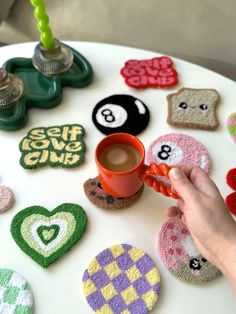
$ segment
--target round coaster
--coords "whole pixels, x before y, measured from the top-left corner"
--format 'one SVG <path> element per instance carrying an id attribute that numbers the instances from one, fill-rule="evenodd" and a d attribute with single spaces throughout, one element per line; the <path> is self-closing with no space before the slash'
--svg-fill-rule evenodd
<path id="1" fill-rule="evenodd" d="M 92 179 L 88 179 L 84 184 L 84 190 L 87 197 L 93 204 L 100 208 L 108 210 L 115 209 L 123 209 L 128 207 L 132 205 L 141 195 L 143 191 L 144 187 L 143 185 L 140 189 L 140 190 L 133 195 L 129 197 L 120 198 L 116 198 L 106 193 L 103 189 L 100 183 L 99 178 L 98 176 Z"/>
<path id="2" fill-rule="evenodd" d="M 234 192 L 230 194 L 226 196 L 226 197 L 225 201 L 228 208 L 230 212 L 234 215 L 236 215 L 236 192 Z"/>
<path id="3" fill-rule="evenodd" d="M 89 265 L 83 276 L 83 287 L 84 293 L 89 304 L 96 313 L 103 314 L 127 314 L 144 314 L 149 312 L 154 306 L 157 301 L 160 291 L 160 279 L 159 272 L 150 258 L 145 252 L 137 248 L 127 244 L 119 244 L 106 249 L 96 256 Z"/>
<path id="4" fill-rule="evenodd" d="M 229 186 L 234 190 L 236 190 L 236 168 L 233 168 L 229 170 L 226 176 L 226 181 Z"/>
<path id="5" fill-rule="evenodd" d="M 230 114 L 227 119 L 227 129 L 234 143 L 236 143 L 236 112 L 234 112 Z"/>
<path id="6" fill-rule="evenodd" d="M 176 133 L 172 133 L 161 136 L 152 142 L 148 149 L 146 157 L 146 161 L 148 164 L 155 163 L 159 164 L 164 162 L 169 166 L 179 166 L 188 164 L 193 165 L 197 165 L 199 166 L 208 173 L 210 169 L 211 163 L 209 155 L 205 147 L 198 141 L 192 137 L 187 135 Z"/>
<path id="7" fill-rule="evenodd" d="M 175 217 L 173 218 L 169 218 L 162 226 L 159 233 L 158 238 L 158 249 L 160 257 L 165 265 L 173 275 L 180 279 L 191 283 L 198 284 L 206 283 L 219 277 L 221 273 L 216 267 L 211 264 L 201 255 L 196 247 L 187 227 L 183 224 L 179 218 Z"/>
<path id="8" fill-rule="evenodd" d="M 0 292 L 1 290 L 0 299 L 0 313 L 30 314 L 33 313 L 33 296 L 30 287 L 26 281 L 19 273 L 9 269 L 0 269 Z"/>
<path id="9" fill-rule="evenodd" d="M 100 101 L 95 107 L 92 114 L 92 119 L 96 127 L 104 134 L 108 135 L 114 133 L 121 133 L 119 132 L 129 133 L 133 135 L 136 135 L 142 132 L 147 126 L 149 122 L 150 116 L 149 111 L 146 105 L 139 99 L 130 95 L 112 95 Z"/>
<path id="10" fill-rule="evenodd" d="M 5 186 L 1 185 L 3 186 L 0 186 L 0 213 L 4 212 L 8 210 L 14 205 L 15 199 L 13 192 L 9 187 Z"/>

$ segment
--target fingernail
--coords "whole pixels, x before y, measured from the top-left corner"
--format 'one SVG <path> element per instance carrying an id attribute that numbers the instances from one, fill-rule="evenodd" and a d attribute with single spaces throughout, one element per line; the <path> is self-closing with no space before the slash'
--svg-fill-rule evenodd
<path id="1" fill-rule="evenodd" d="M 173 178 L 174 179 L 179 179 L 183 177 L 183 173 L 179 168 L 175 167 L 173 168 L 169 171 L 169 176 Z"/>

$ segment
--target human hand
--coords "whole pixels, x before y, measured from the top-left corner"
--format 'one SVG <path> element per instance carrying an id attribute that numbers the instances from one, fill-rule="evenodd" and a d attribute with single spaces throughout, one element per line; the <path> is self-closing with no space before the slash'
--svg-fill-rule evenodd
<path id="1" fill-rule="evenodd" d="M 198 249 L 204 257 L 221 270 L 228 279 L 232 282 L 232 270 L 235 275 L 233 285 L 236 291 L 236 271 L 234 270 L 236 258 L 236 224 L 227 209 L 223 199 L 218 189 L 215 184 L 201 168 L 195 166 L 193 167 L 186 167 L 182 169 L 175 167 L 170 170 L 169 175 L 172 186 L 181 198 L 177 202 L 177 206 L 170 207 L 167 211 L 167 215 L 171 217 L 179 215 L 181 220 L 187 226 Z"/>

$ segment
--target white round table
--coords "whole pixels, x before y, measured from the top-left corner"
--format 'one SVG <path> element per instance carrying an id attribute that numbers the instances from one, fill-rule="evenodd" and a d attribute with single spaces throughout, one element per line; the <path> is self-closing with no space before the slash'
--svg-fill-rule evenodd
<path id="1" fill-rule="evenodd" d="M 224 197 L 232 191 L 225 183 L 226 172 L 236 165 L 236 147 L 231 140 L 226 129 L 226 117 L 235 109 L 236 99 L 236 85 L 233 81 L 204 68 L 173 58 L 174 65 L 179 74 L 180 84 L 170 89 L 156 89 L 134 90 L 126 86 L 119 72 L 125 61 L 129 59 L 140 59 L 151 58 L 159 55 L 153 52 L 125 47 L 104 44 L 80 42 L 68 42 L 92 63 L 95 74 L 93 83 L 84 89 L 65 88 L 63 101 L 59 106 L 51 110 L 43 110 L 33 109 L 29 110 L 29 120 L 25 128 L 15 132 L 0 132 L 0 183 L 12 187 L 16 197 L 15 207 L 0 216 L 0 267 L 13 269 L 20 272 L 29 282 L 34 294 L 36 314 L 86 314 L 93 313 L 83 294 L 82 285 L 82 276 L 90 261 L 103 249 L 117 243 L 128 243 L 146 251 L 157 265 L 161 275 L 161 292 L 158 303 L 151 313 L 196 314 L 231 314 L 235 313 L 235 303 L 229 286 L 223 277 L 203 286 L 195 286 L 180 281 L 173 277 L 165 267 L 157 254 L 156 239 L 160 227 L 166 219 L 164 209 L 174 204 L 174 200 L 157 195 L 153 190 L 146 188 L 141 198 L 130 208 L 118 211 L 107 211 L 96 208 L 86 197 L 83 190 L 83 183 L 89 178 L 95 177 L 97 173 L 94 158 L 94 151 L 97 144 L 104 136 L 95 127 L 91 118 L 92 111 L 97 101 L 114 94 L 128 94 L 139 97 L 150 109 L 151 118 L 148 128 L 138 136 L 147 148 L 152 141 L 164 133 L 177 132 L 191 135 L 203 143 L 208 150 L 212 159 L 213 165 L 210 175 L 217 184 Z M 40 205 L 50 210 L 65 202 L 80 204 L 86 211 L 89 221 L 88 229 L 82 240 L 57 262 L 45 270 L 24 253 L 23 253 L 13 240 L 10 231 L 11 220 L 17 212 L 31 205 Z M 33 171 L 24 169 L 19 165 L 20 153 L 18 146 L 20 141 L 32 127 L 60 125 L 78 123 L 84 126 L 86 133 L 85 140 L 87 147 L 86 160 L 82 166 L 71 170 L 46 167 Z M 214 88 L 221 94 L 221 101 L 217 111 L 221 126 L 215 131 L 208 131 L 172 128 L 166 123 L 167 109 L 166 95 L 181 87 L 204 88 Z M 27 43 L 0 48 L 1 64 L 11 57 L 31 57 L 36 43 Z"/>

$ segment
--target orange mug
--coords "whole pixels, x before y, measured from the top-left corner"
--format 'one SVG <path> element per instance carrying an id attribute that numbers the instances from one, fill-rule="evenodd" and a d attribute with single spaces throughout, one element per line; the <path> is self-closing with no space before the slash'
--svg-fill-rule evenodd
<path id="1" fill-rule="evenodd" d="M 169 178 L 168 175 L 170 168 L 165 163 L 157 164 L 152 164 L 148 166 L 144 164 L 145 152 L 144 146 L 138 138 L 128 133 L 115 133 L 106 137 L 100 141 L 96 148 L 95 155 L 95 159 L 99 175 L 100 182 L 106 193 L 115 197 L 128 197 L 136 193 L 142 186 L 145 182 L 148 186 L 153 187 L 155 191 L 174 198 L 179 198 L 178 195 L 171 190 L 171 186 L 165 184 L 156 178 L 158 176 Z M 130 147 L 135 150 L 138 154 L 137 162 L 129 169 L 117 171 L 106 166 L 102 160 L 103 153 L 110 149 L 117 147 L 116 145 L 124 145 Z"/>

